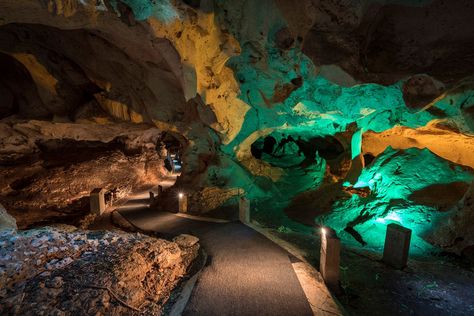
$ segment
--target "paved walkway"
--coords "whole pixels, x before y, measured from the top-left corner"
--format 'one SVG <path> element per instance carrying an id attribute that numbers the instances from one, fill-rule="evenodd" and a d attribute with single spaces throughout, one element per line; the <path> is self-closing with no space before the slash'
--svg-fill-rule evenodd
<path id="1" fill-rule="evenodd" d="M 124 217 L 136 226 L 144 230 L 155 231 L 167 238 L 182 233 L 192 234 L 200 238 L 200 244 L 206 251 L 208 255 L 208 263 L 202 271 L 185 309 L 183 315 L 201 315 L 205 316 L 218 315 L 222 316 L 227 315 L 283 315 L 287 316 L 296 315 L 313 315 L 311 309 L 291 264 L 289 253 L 260 234 L 239 222 L 223 223 L 214 223 L 184 218 L 171 213 L 158 212 L 150 210 L 146 204 L 146 200 L 140 197 L 136 200 L 132 200 L 118 210 Z"/>

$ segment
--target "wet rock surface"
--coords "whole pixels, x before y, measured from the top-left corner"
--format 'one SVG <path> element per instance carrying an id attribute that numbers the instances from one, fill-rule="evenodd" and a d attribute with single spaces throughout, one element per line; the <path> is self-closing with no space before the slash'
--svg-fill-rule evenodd
<path id="1" fill-rule="evenodd" d="M 139 234 L 130 234 L 118 231 L 89 231 L 77 230 L 71 226 L 62 225 L 57 227 L 47 227 L 25 231 L 1 231 L 0 236 L 0 285 L 0 314 L 5 315 L 46 314 L 53 315 L 133 315 L 137 314 L 154 315 L 159 314 L 179 281 L 185 274 L 198 253 L 199 245 L 193 236 L 179 236 L 176 243 Z"/>

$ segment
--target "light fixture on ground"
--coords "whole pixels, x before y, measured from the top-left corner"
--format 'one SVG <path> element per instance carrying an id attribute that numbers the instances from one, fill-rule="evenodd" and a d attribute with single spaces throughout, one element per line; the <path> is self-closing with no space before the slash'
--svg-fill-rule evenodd
<path id="1" fill-rule="evenodd" d="M 187 211 L 187 197 L 184 193 L 180 192 L 178 195 L 179 208 L 179 212 L 186 213 Z"/>
<path id="2" fill-rule="evenodd" d="M 409 252 L 411 236 L 412 231 L 409 229 L 397 224 L 393 223 L 388 225 L 387 224 L 387 229 L 383 257 L 383 261 L 388 264 L 395 268 L 400 269 L 404 268 L 407 264 Z"/>
<path id="3" fill-rule="evenodd" d="M 331 290 L 335 291 L 339 291 L 339 277 L 340 255 L 340 241 L 333 229 L 326 227 L 321 227 L 321 238 L 320 261 L 320 272 L 326 284 Z"/>

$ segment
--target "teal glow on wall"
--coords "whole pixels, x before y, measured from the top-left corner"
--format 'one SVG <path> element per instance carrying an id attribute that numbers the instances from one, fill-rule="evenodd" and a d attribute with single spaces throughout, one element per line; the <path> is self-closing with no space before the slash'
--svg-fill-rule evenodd
<path id="1" fill-rule="evenodd" d="M 447 185 L 451 183 L 460 182 L 470 183 L 473 179 L 472 173 L 442 159 L 426 149 L 411 148 L 403 151 L 387 148 L 369 167 L 365 168 L 354 187 L 361 188 L 368 187 L 372 192 L 366 199 L 354 194 L 351 199 L 336 202 L 334 206 L 334 212 L 326 215 L 319 219 L 326 225 L 334 228 L 341 233 L 347 225 L 351 225 L 357 230 L 368 245 L 374 247 L 383 247 L 385 226 L 393 221 L 413 230 L 414 235 L 413 244 L 414 249 L 420 252 L 433 249 L 425 240 L 450 217 L 449 212 L 440 212 L 436 207 L 419 204 L 410 199 L 411 193 L 424 189 L 433 185 L 443 183 Z M 432 196 L 435 201 L 437 196 Z"/>
<path id="2" fill-rule="evenodd" d="M 139 21 L 145 20 L 153 16 L 154 17 L 163 22 L 168 23 L 178 18 L 179 16 L 176 10 L 170 2 L 169 0 L 161 0 L 157 1 L 151 0 L 116 0 L 112 3 L 115 8 L 117 7 L 117 1 L 120 1 L 125 4 L 131 8 L 134 14 L 135 19 Z"/>
<path id="3" fill-rule="evenodd" d="M 357 130 L 352 137 L 351 142 L 351 158 L 353 159 L 357 157 L 361 154 L 362 146 L 362 130 Z"/>

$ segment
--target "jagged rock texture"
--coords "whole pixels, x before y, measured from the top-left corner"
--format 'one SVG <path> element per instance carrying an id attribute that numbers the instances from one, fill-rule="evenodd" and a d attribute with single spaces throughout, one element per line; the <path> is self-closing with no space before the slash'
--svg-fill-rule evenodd
<path id="1" fill-rule="evenodd" d="M 20 315 L 24 313 L 70 315 L 108 314 L 121 315 L 155 315 L 161 313 L 174 288 L 185 274 L 198 253 L 199 245 L 195 237 L 187 235 L 178 236 L 175 243 L 142 235 L 117 232 L 82 231 L 66 226 L 60 227 L 48 227 L 20 232 L 5 230 L 0 231 L 0 256 L 2 263 L 0 270 L 0 312 L 5 315 Z"/>

